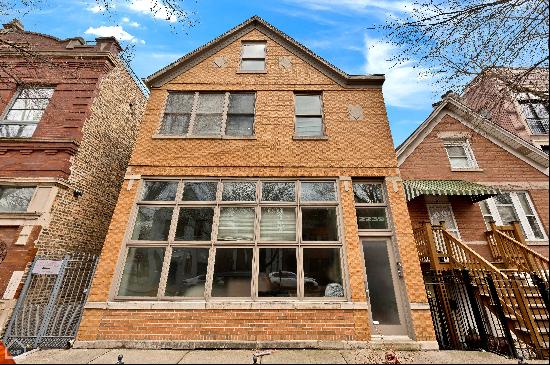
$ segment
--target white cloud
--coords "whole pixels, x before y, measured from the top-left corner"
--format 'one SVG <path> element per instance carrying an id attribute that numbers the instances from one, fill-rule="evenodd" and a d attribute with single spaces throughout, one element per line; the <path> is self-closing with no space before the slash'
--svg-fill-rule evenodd
<path id="1" fill-rule="evenodd" d="M 388 105 L 398 107 L 415 108 L 425 108 L 426 104 L 433 99 L 433 95 L 435 88 L 433 78 L 425 76 L 427 70 L 420 67 L 413 67 L 413 62 L 411 61 L 395 65 L 396 64 L 389 59 L 399 50 L 393 45 L 378 39 L 372 39 L 365 35 L 365 72 L 369 74 L 377 74 L 384 73 L 386 78 L 383 88 L 385 99 Z"/>
<path id="2" fill-rule="evenodd" d="M 132 27 L 139 28 L 140 24 L 139 23 L 135 21 L 131 21 L 128 17 L 123 17 L 122 20 L 122 22 L 127 24 L 127 25 Z"/>
<path id="3" fill-rule="evenodd" d="M 101 13 L 105 11 L 106 9 L 105 7 L 97 4 L 96 5 L 92 5 L 85 9 L 93 13 Z"/>
<path id="4" fill-rule="evenodd" d="M 107 37 L 111 36 L 115 37 L 119 41 L 128 41 L 132 43 L 136 43 L 145 44 L 145 41 L 137 38 L 124 30 L 122 26 L 119 25 L 115 26 L 100 26 L 96 28 L 90 26 L 85 32 L 85 34 L 89 34 L 100 37 Z"/>
<path id="5" fill-rule="evenodd" d="M 152 16 L 155 18 L 164 20 L 172 23 L 178 20 L 176 15 L 171 13 L 169 9 L 158 0 L 132 0 L 132 2 L 128 5 L 129 9 L 143 14 L 147 14 Z"/>

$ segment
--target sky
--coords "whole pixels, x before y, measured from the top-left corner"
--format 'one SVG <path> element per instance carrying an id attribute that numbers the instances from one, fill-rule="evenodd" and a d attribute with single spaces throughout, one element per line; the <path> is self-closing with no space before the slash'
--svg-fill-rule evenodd
<path id="1" fill-rule="evenodd" d="M 183 5 L 194 25 L 184 27 L 174 16 L 170 17 L 160 6 L 151 11 L 151 7 L 159 3 L 154 0 L 107 0 L 114 8 L 106 12 L 102 0 L 54 0 L 45 2 L 41 9 L 17 16 L 23 23 L 26 30 L 49 34 L 61 38 L 80 36 L 92 42 L 97 36 L 116 36 L 123 46 L 131 45 L 135 51 L 130 65 L 140 78 L 146 77 L 254 15 L 258 15 L 348 74 L 386 74 L 386 79 L 383 90 L 395 145 L 400 144 L 431 112 L 433 103 L 439 98 L 440 90 L 436 90 L 431 79 L 422 76 L 422 68 L 413 60 L 407 63 L 396 66 L 389 60 L 398 50 L 373 29 L 372 25 L 381 24 L 389 17 L 401 17 L 407 13 L 407 0 L 272 0 L 268 1 L 234 0 L 186 0 Z"/>

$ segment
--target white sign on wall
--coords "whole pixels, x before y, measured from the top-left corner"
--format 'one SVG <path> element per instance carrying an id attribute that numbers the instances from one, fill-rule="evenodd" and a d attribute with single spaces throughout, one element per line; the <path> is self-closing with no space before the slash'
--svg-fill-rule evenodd
<path id="1" fill-rule="evenodd" d="M 37 260 L 32 271 L 32 274 L 45 275 L 55 275 L 59 274 L 61 268 L 62 262 L 61 260 L 45 260 L 39 259 L 41 260 Z"/>

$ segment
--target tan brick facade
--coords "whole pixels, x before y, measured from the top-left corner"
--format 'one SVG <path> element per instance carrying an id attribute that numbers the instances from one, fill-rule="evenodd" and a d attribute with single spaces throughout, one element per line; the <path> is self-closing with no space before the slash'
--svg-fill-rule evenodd
<path id="1" fill-rule="evenodd" d="M 270 37 L 259 26 L 204 59 L 167 83 L 152 89 L 125 181 L 110 225 L 77 340 L 83 346 L 93 346 L 94 342 L 130 344 L 138 340 L 153 343 L 166 340 L 166 346 L 178 347 L 184 344 L 213 341 L 248 342 L 306 341 L 339 342 L 368 341 L 373 333 L 366 298 L 364 260 L 359 238 L 351 178 L 386 179 L 391 213 L 395 227 L 393 238 L 398 244 L 405 273 L 405 284 L 408 301 L 419 304 L 412 317 L 407 315 L 412 324 L 408 333 L 411 338 L 428 341 L 435 339 L 431 322 L 402 187 L 396 166 L 396 160 L 381 89 L 374 87 L 344 87 Z M 146 302 L 117 301 L 115 291 L 125 253 L 125 238 L 134 215 L 139 183 L 145 177 L 215 177 L 296 178 L 319 177 L 338 180 L 343 227 L 342 232 L 346 266 L 344 271 L 349 287 L 346 302 L 315 301 L 227 302 Z M 212 91 L 256 91 L 254 139 L 189 138 L 155 138 L 161 120 L 169 90 Z M 321 91 L 326 139 L 308 140 L 294 140 L 294 91 Z M 267 41 L 266 74 L 237 74 L 242 40 Z M 351 121 L 347 110 L 350 105 L 360 105 L 364 112 L 364 120 Z M 279 57 L 290 57 L 291 68 L 280 67 Z M 225 67 L 215 66 L 214 59 L 224 57 Z"/>

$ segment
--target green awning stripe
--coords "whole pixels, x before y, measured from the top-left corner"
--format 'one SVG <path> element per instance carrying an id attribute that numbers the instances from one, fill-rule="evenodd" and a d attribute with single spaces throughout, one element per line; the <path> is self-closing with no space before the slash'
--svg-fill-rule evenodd
<path id="1" fill-rule="evenodd" d="M 499 189 L 495 187 L 487 186 L 472 182 L 460 180 L 404 180 L 404 187 L 407 200 L 409 201 L 421 195 L 447 195 L 470 196 L 474 202 L 483 200 L 501 193 Z"/>

